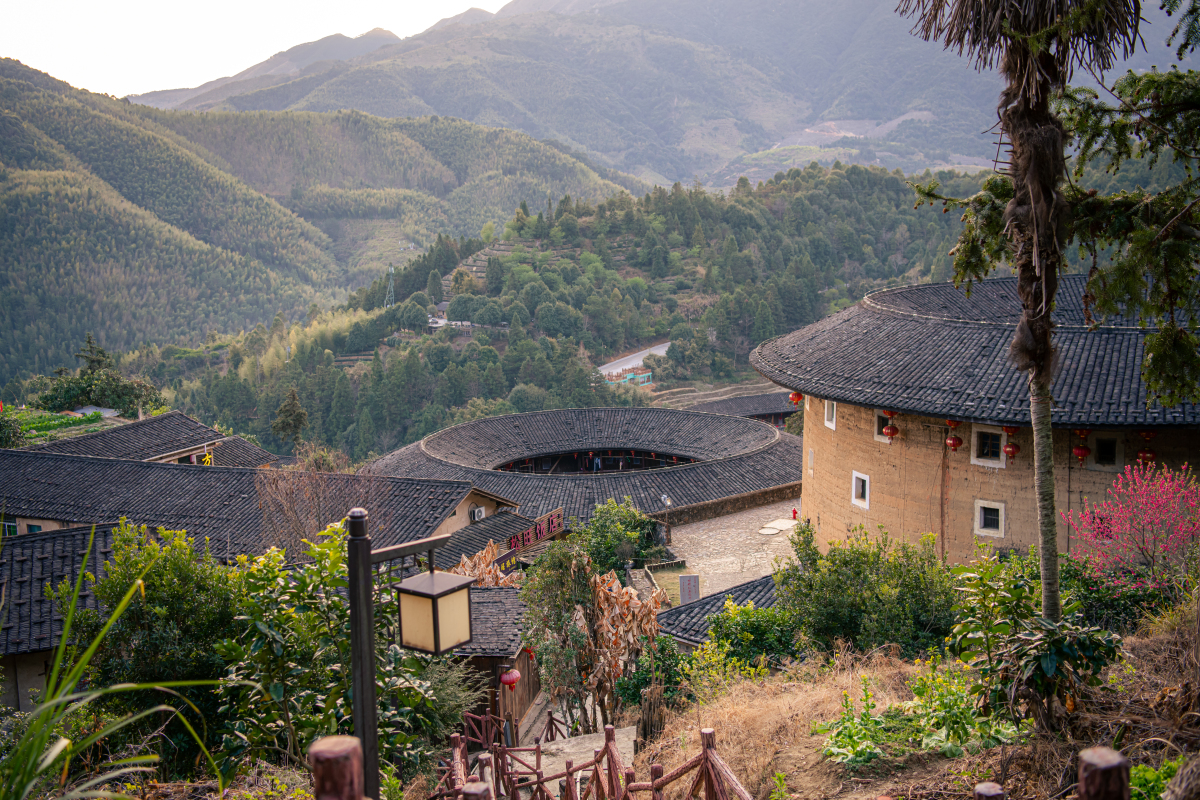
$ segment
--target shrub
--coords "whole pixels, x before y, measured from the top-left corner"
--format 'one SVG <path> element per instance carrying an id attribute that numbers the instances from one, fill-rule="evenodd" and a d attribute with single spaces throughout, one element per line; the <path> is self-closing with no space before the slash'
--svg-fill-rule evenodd
<path id="1" fill-rule="evenodd" d="M 708 617 L 710 639 L 717 641 L 728 642 L 730 646 L 730 655 L 746 662 L 756 662 L 764 656 L 771 662 L 777 663 L 797 655 L 797 640 L 799 629 L 793 616 L 786 610 L 778 607 L 756 608 L 752 602 L 740 607 L 728 596 L 721 611 Z"/>
<path id="2" fill-rule="evenodd" d="M 209 747 L 220 742 L 219 730 L 225 719 L 218 711 L 219 704 L 211 685 L 224 675 L 224 661 L 214 651 L 214 645 L 230 633 L 244 593 L 241 572 L 218 563 L 207 550 L 198 554 L 184 531 L 148 530 L 146 526 L 133 526 L 122 519 L 113 532 L 113 552 L 105 564 L 105 575 L 91 587 L 101 609 L 115 608 L 131 586 L 141 578 L 141 590 L 105 635 L 89 666 L 88 680 L 99 685 L 156 683 L 164 681 L 209 681 L 208 686 L 178 690 L 202 715 Z M 152 740 L 165 774 L 190 775 L 200 764 L 201 751 L 191 732 L 177 718 L 169 722 L 156 717 L 141 719 L 125 728 L 124 735 L 140 741 L 161 728 Z M 132 714 L 162 699 L 151 692 L 113 694 L 99 700 L 100 709 L 118 715 Z M 74 641 L 81 644 L 99 636 L 107 620 L 106 611 L 79 610 Z M 62 614 L 71 596 L 72 585 L 64 581 L 55 593 Z"/>
<path id="3" fill-rule="evenodd" d="M 682 691 L 680 684 L 683 680 L 682 668 L 688 658 L 680 653 L 674 639 L 669 636 L 658 636 L 654 641 L 652 648 L 646 647 L 639 658 L 636 669 L 629 675 L 618 679 L 616 687 L 616 695 L 625 706 L 636 706 L 641 703 L 643 690 L 647 688 L 653 683 L 657 683 L 663 687 L 663 699 L 669 702 L 679 697 Z"/>
<path id="4" fill-rule="evenodd" d="M 940 646 L 953 625 L 954 588 L 951 573 L 935 551 L 933 534 L 926 534 L 917 545 L 893 542 L 884 529 L 872 539 L 860 525 L 842 542 L 831 542 L 827 555 L 820 554 L 811 524 L 798 525 L 791 539 L 795 555 L 776 573 L 780 609 L 793 617 L 800 630 L 819 646 L 833 650 L 835 640 L 842 639 L 864 650 L 895 642 L 909 656 Z"/>
<path id="5" fill-rule="evenodd" d="M 1182 566 L 1185 555 L 1196 543 L 1200 534 L 1200 487 L 1186 464 L 1178 472 L 1162 465 L 1140 464 L 1127 466 L 1108 491 L 1109 500 L 1090 503 L 1085 498 L 1083 511 L 1063 512 L 1063 519 L 1083 544 L 1092 564 L 1101 571 L 1135 573 L 1144 570 L 1153 583 L 1166 581 Z"/>
<path id="6" fill-rule="evenodd" d="M 815 726 L 814 733 L 830 733 L 823 746 L 822 755 L 837 763 L 858 766 L 885 755 L 878 743 L 884 736 L 883 719 L 873 714 L 875 704 L 868 683 L 865 679 L 862 684 L 862 710 L 856 715 L 854 703 L 847 691 L 843 691 L 842 710 L 838 719 L 826 724 Z"/>
<path id="7" fill-rule="evenodd" d="M 905 704 L 905 709 L 917 717 L 919 728 L 925 731 L 921 743 L 923 749 L 938 751 L 948 757 L 960 757 L 966 750 L 975 751 L 1011 742 L 1018 733 L 1016 726 L 993 715 L 977 715 L 975 699 L 972 692 L 972 678 L 963 663 L 959 661 L 943 666 L 940 657 L 934 655 L 925 664 L 929 669 L 914 678 L 909 684 L 915 699 Z"/>
<path id="8" fill-rule="evenodd" d="M 1078 605 L 1081 619 L 1088 624 L 1120 632 L 1133 631 L 1144 617 L 1160 613 L 1178 602 L 1182 594 L 1176 581 L 1154 580 L 1145 569 L 1121 570 L 1101 570 L 1087 555 L 1060 559 L 1060 580 L 1065 603 Z"/>
<path id="9" fill-rule="evenodd" d="M 230 763 L 244 756 L 284 758 L 296 766 L 304 766 L 304 755 L 313 741 L 322 736 L 353 733 L 350 705 L 351 699 L 349 607 L 341 590 L 348 586 L 344 530 L 339 523 L 326 529 L 304 554 L 308 562 L 288 569 L 282 551 L 273 549 L 252 561 L 242 558 L 239 563 L 245 573 L 246 589 L 242 633 L 215 646 L 217 651 L 230 665 L 220 691 L 226 704 L 220 709 L 234 721 L 226 729 L 223 744 Z M 482 695 L 478 687 L 467 680 L 466 666 L 449 665 L 404 651 L 382 639 L 388 625 L 382 616 L 392 604 L 385 596 L 376 606 L 376 632 L 379 751 L 381 759 L 410 772 L 424 765 L 438 745 Z"/>
<path id="10" fill-rule="evenodd" d="M 765 666 L 757 665 L 731 656 L 731 648 L 728 642 L 710 640 L 694 650 L 680 668 L 684 686 L 702 703 L 711 701 L 735 683 L 744 680 L 758 680 L 767 677 L 769 671 Z"/>
<path id="11" fill-rule="evenodd" d="M 1175 759 L 1164 761 L 1160 767 L 1156 768 L 1143 764 L 1133 765 L 1130 771 L 1130 780 L 1131 800 L 1159 800 L 1165 790 L 1166 786 L 1188 760 L 1188 755 L 1182 755 Z"/>
<path id="12" fill-rule="evenodd" d="M 158 390 L 146 382 L 135 379 L 126 379 L 112 369 L 100 369 L 93 372 L 82 372 L 76 376 L 64 375 L 47 379 L 41 377 L 40 393 L 32 404 L 34 407 L 49 411 L 64 411 L 87 405 L 113 408 L 126 417 L 135 417 L 139 410 L 150 412 L 166 404 Z"/>
<path id="13" fill-rule="evenodd" d="M 604 574 L 613 569 L 622 577 L 625 562 L 634 559 L 645 559 L 655 546 L 653 539 L 657 523 L 635 507 L 631 499 L 627 496 L 621 504 L 610 498 L 604 505 L 597 505 L 591 518 L 581 532 L 597 574 Z"/>
<path id="14" fill-rule="evenodd" d="M 25 444 L 25 434 L 14 413 L 6 411 L 0 411 L 0 448 L 19 448 Z"/>

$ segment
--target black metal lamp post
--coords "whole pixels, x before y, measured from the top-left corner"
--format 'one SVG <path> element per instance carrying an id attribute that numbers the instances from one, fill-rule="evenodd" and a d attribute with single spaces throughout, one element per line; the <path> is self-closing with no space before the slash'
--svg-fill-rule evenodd
<path id="1" fill-rule="evenodd" d="M 357 507 L 347 514 L 348 538 L 348 558 L 351 641 L 352 707 L 355 734 L 363 741 L 363 796 L 379 800 L 379 785 L 374 613 L 372 566 L 427 553 L 428 570 L 393 585 L 397 606 L 400 646 L 439 656 L 470 643 L 472 637 L 469 590 L 474 578 L 434 571 L 434 551 L 451 539 L 449 534 L 374 551 L 370 549 L 366 510 Z"/>

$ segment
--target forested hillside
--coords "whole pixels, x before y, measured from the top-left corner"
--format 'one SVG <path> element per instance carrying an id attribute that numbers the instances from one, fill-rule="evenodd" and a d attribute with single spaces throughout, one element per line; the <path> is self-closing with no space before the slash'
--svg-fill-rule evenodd
<path id="1" fill-rule="evenodd" d="M 862 166 L 813 166 L 780 174 L 756 188 L 744 180 L 728 195 L 680 185 L 636 197 L 619 192 L 598 203 L 561 196 L 541 207 L 524 202 L 493 241 L 442 238 L 395 274 L 396 304 L 385 309 L 387 274 L 352 295 L 346 307 L 332 312 L 314 311 L 296 325 L 279 316 L 271 328 L 217 337 L 201 349 L 144 348 L 121 359 L 125 372 L 146 376 L 188 413 L 258 437 L 264 445 L 283 453 L 290 446 L 270 431 L 275 410 L 293 387 L 310 417 L 307 438 L 344 449 L 355 458 L 377 453 L 475 415 L 635 401 L 606 387 L 591 370 L 617 352 L 671 339 L 673 346 L 655 365 L 656 380 L 731 380 L 747 368 L 747 352 L 764 339 L 805 325 L 881 286 L 947 278 L 958 217 L 913 208 L 911 191 L 900 175 Z M 453 289 L 448 318 L 487 326 L 472 332 L 425 334 L 427 316 L 439 293 Z M 939 176 L 950 191 L 970 194 L 978 179 L 945 172 Z M 6 387 L 5 399 L 19 398 L 21 386 Z"/>
<path id="2" fill-rule="evenodd" d="M 446 119 L 382 120 L 361 113 L 205 114 L 162 111 L 79 90 L 10 59 L 0 60 L 0 247 L 5 268 L 0 277 L 0 381 L 73 363 L 70 355 L 89 331 L 108 349 L 122 350 L 148 343 L 194 344 L 211 334 L 253 327 L 282 311 L 291 318 L 340 301 L 392 264 L 402 265 L 443 232 L 458 236 L 478 233 L 487 222 L 502 223 L 522 199 L 569 193 L 595 202 L 621 189 L 560 148 L 541 144 L 520 133 L 494 130 Z"/>

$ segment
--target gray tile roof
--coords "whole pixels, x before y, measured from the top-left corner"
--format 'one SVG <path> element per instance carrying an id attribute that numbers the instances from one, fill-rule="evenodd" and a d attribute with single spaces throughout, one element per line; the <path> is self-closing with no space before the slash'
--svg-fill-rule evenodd
<path id="1" fill-rule="evenodd" d="M 479 657 L 510 658 L 517 656 L 521 648 L 520 642 L 527 605 L 520 599 L 516 588 L 479 588 L 471 587 L 470 592 L 472 635 L 472 642 L 461 649 L 455 651 L 455 655 Z"/>
<path id="2" fill-rule="evenodd" d="M 217 556 L 263 552 L 269 545 L 255 477 L 264 476 L 286 482 L 311 480 L 311 473 L 175 464 L 84 457 L 34 451 L 0 450 L 0 508 L 9 517 L 57 520 L 79 525 L 128 518 L 132 523 L 186 530 L 199 542 L 208 537 Z M 346 509 L 361 504 L 371 513 L 371 535 L 375 549 L 428 536 L 470 492 L 471 484 L 459 481 L 324 474 L 321 479 L 329 482 L 324 497 L 339 499 Z"/>
<path id="3" fill-rule="evenodd" d="M 585 523 L 598 503 L 630 497 L 638 508 L 651 513 L 662 510 L 661 495 L 667 494 L 678 508 L 792 483 L 802 479 L 803 449 L 799 438 L 753 420 L 659 408 L 632 409 L 578 409 L 502 416 L 461 424 L 379 458 L 364 468 L 374 474 L 470 481 L 476 487 L 518 502 L 522 516 L 534 518 L 562 507 L 567 518 L 576 517 Z M 678 454 L 706 460 L 666 468 L 592 474 L 530 474 L 497 471 L 489 467 L 538 454 L 589 449 L 629 448 Z"/>
<path id="4" fill-rule="evenodd" d="M 751 364 L 762 374 L 778 384 L 819 398 L 934 417 L 999 424 L 1029 425 L 1029 400 L 1026 377 L 1011 366 L 1007 353 L 1020 311 L 1015 277 L 976 282 L 969 297 L 950 284 L 928 284 L 874 292 L 854 306 L 796 332 L 764 342 L 750 355 Z M 1086 277 L 1073 275 L 1062 278 L 1053 315 L 1058 361 L 1051 389 L 1055 399 L 1052 424 L 1065 427 L 1186 426 L 1200 425 L 1200 406 L 1188 403 L 1169 409 L 1156 404 L 1147 407 L 1147 391 L 1141 375 L 1145 338 L 1150 331 L 1122 318 L 1108 318 L 1095 331 L 1085 327 L 1082 300 Z"/>
<path id="5" fill-rule="evenodd" d="M 657 616 L 661 633 L 696 646 L 708 640 L 709 623 L 708 617 L 721 611 L 727 598 L 731 598 L 738 606 L 753 601 L 756 608 L 768 608 L 774 606 L 776 599 L 776 586 L 773 576 L 768 575 L 701 598 L 694 602 L 662 611 Z"/>
<path id="6" fill-rule="evenodd" d="M 790 393 L 785 391 L 743 396 L 703 403 L 687 408 L 691 411 L 743 417 L 750 417 L 761 415 L 781 414 L 789 415 L 799 410 L 788 398 Z"/>
<path id="7" fill-rule="evenodd" d="M 247 441 L 239 436 L 233 436 L 219 440 L 212 451 L 213 455 L 214 466 L 251 468 L 277 464 L 281 457 Z"/>
<path id="8" fill-rule="evenodd" d="M 470 524 L 454 532 L 448 543 L 435 552 L 435 565 L 441 569 L 448 569 L 460 563 L 462 555 L 469 557 L 483 550 L 491 540 L 497 543 L 500 555 L 507 551 L 507 540 L 509 536 L 522 532 L 535 524 L 535 520 L 510 512 L 500 512 L 484 518 L 482 521 Z"/>
<path id="9" fill-rule="evenodd" d="M 161 415 L 109 428 L 93 433 L 32 446 L 26 449 L 40 452 L 138 460 L 151 459 L 225 439 L 225 435 L 189 417 L 180 411 L 171 411 Z"/>
<path id="10" fill-rule="evenodd" d="M 53 601 L 45 597 L 46 587 L 56 587 L 64 579 L 74 580 L 79 574 L 91 533 L 91 526 L 21 536 L 5 537 L 0 548 L 0 590 L 4 597 L 4 605 L 0 612 L 0 655 L 10 655 L 51 649 L 58 644 L 62 630 L 62 620 Z M 96 538 L 87 562 L 87 570 L 97 578 L 102 577 L 104 561 L 111 555 L 113 525 L 96 526 Z M 85 581 L 80 606 L 95 609 L 96 600 Z"/>

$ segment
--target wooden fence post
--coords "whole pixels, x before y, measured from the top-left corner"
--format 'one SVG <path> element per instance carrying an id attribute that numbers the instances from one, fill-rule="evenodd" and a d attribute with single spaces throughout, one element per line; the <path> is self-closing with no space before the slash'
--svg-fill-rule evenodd
<path id="1" fill-rule="evenodd" d="M 567 774 L 565 794 L 560 794 L 560 800 L 578 800 L 578 791 L 577 776 L 572 773 L 573 767 L 573 760 L 567 759 L 564 766 Z"/>
<path id="2" fill-rule="evenodd" d="M 486 783 L 480 782 L 466 784 L 462 788 L 462 794 L 463 800 L 492 800 L 491 788 Z"/>
<path id="3" fill-rule="evenodd" d="M 1118 752 L 1106 747 L 1096 747 L 1083 750 L 1079 753 L 1078 794 L 1079 800 L 1130 800 L 1130 761 Z"/>
<path id="4" fill-rule="evenodd" d="M 379 781 L 374 641 L 374 622 L 371 567 L 371 542 L 367 530 L 367 510 L 353 507 L 347 515 L 348 587 L 350 613 L 352 692 L 352 718 L 355 734 L 362 742 L 363 793 L 374 800 L 379 798 Z"/>
<path id="5" fill-rule="evenodd" d="M 650 770 L 651 781 L 652 785 L 657 781 L 663 777 L 664 769 L 661 764 L 652 764 Z M 654 786 L 652 789 L 652 800 L 663 800 L 663 793 L 660 787 Z"/>
<path id="6" fill-rule="evenodd" d="M 317 740 L 310 747 L 308 757 L 314 783 L 313 800 L 363 800 L 363 757 L 361 743 L 357 737 L 347 736 L 329 736 Z"/>
<path id="7" fill-rule="evenodd" d="M 617 766 L 609 754 L 606 758 L 606 770 L 609 795 L 607 796 L 613 800 L 621 800 L 623 794 L 619 775 L 617 771 Z M 615 747 L 615 728 L 611 724 L 604 726 L 605 746 L 606 752 L 611 744 Z"/>
<path id="8" fill-rule="evenodd" d="M 986 782 L 976 785 L 973 795 L 974 800 L 1005 800 L 1005 794 L 1004 790 L 1000 785 L 993 782 Z"/>
<path id="9" fill-rule="evenodd" d="M 495 781 L 495 775 L 492 762 L 492 755 L 489 753 L 482 753 L 478 756 L 477 763 L 480 781 L 486 783 L 492 788 L 493 796 L 499 795 L 499 791 Z"/>
<path id="10" fill-rule="evenodd" d="M 627 799 L 630 795 L 627 788 L 634 783 L 636 779 L 635 770 L 631 767 L 627 767 L 624 771 L 625 791 Z"/>

